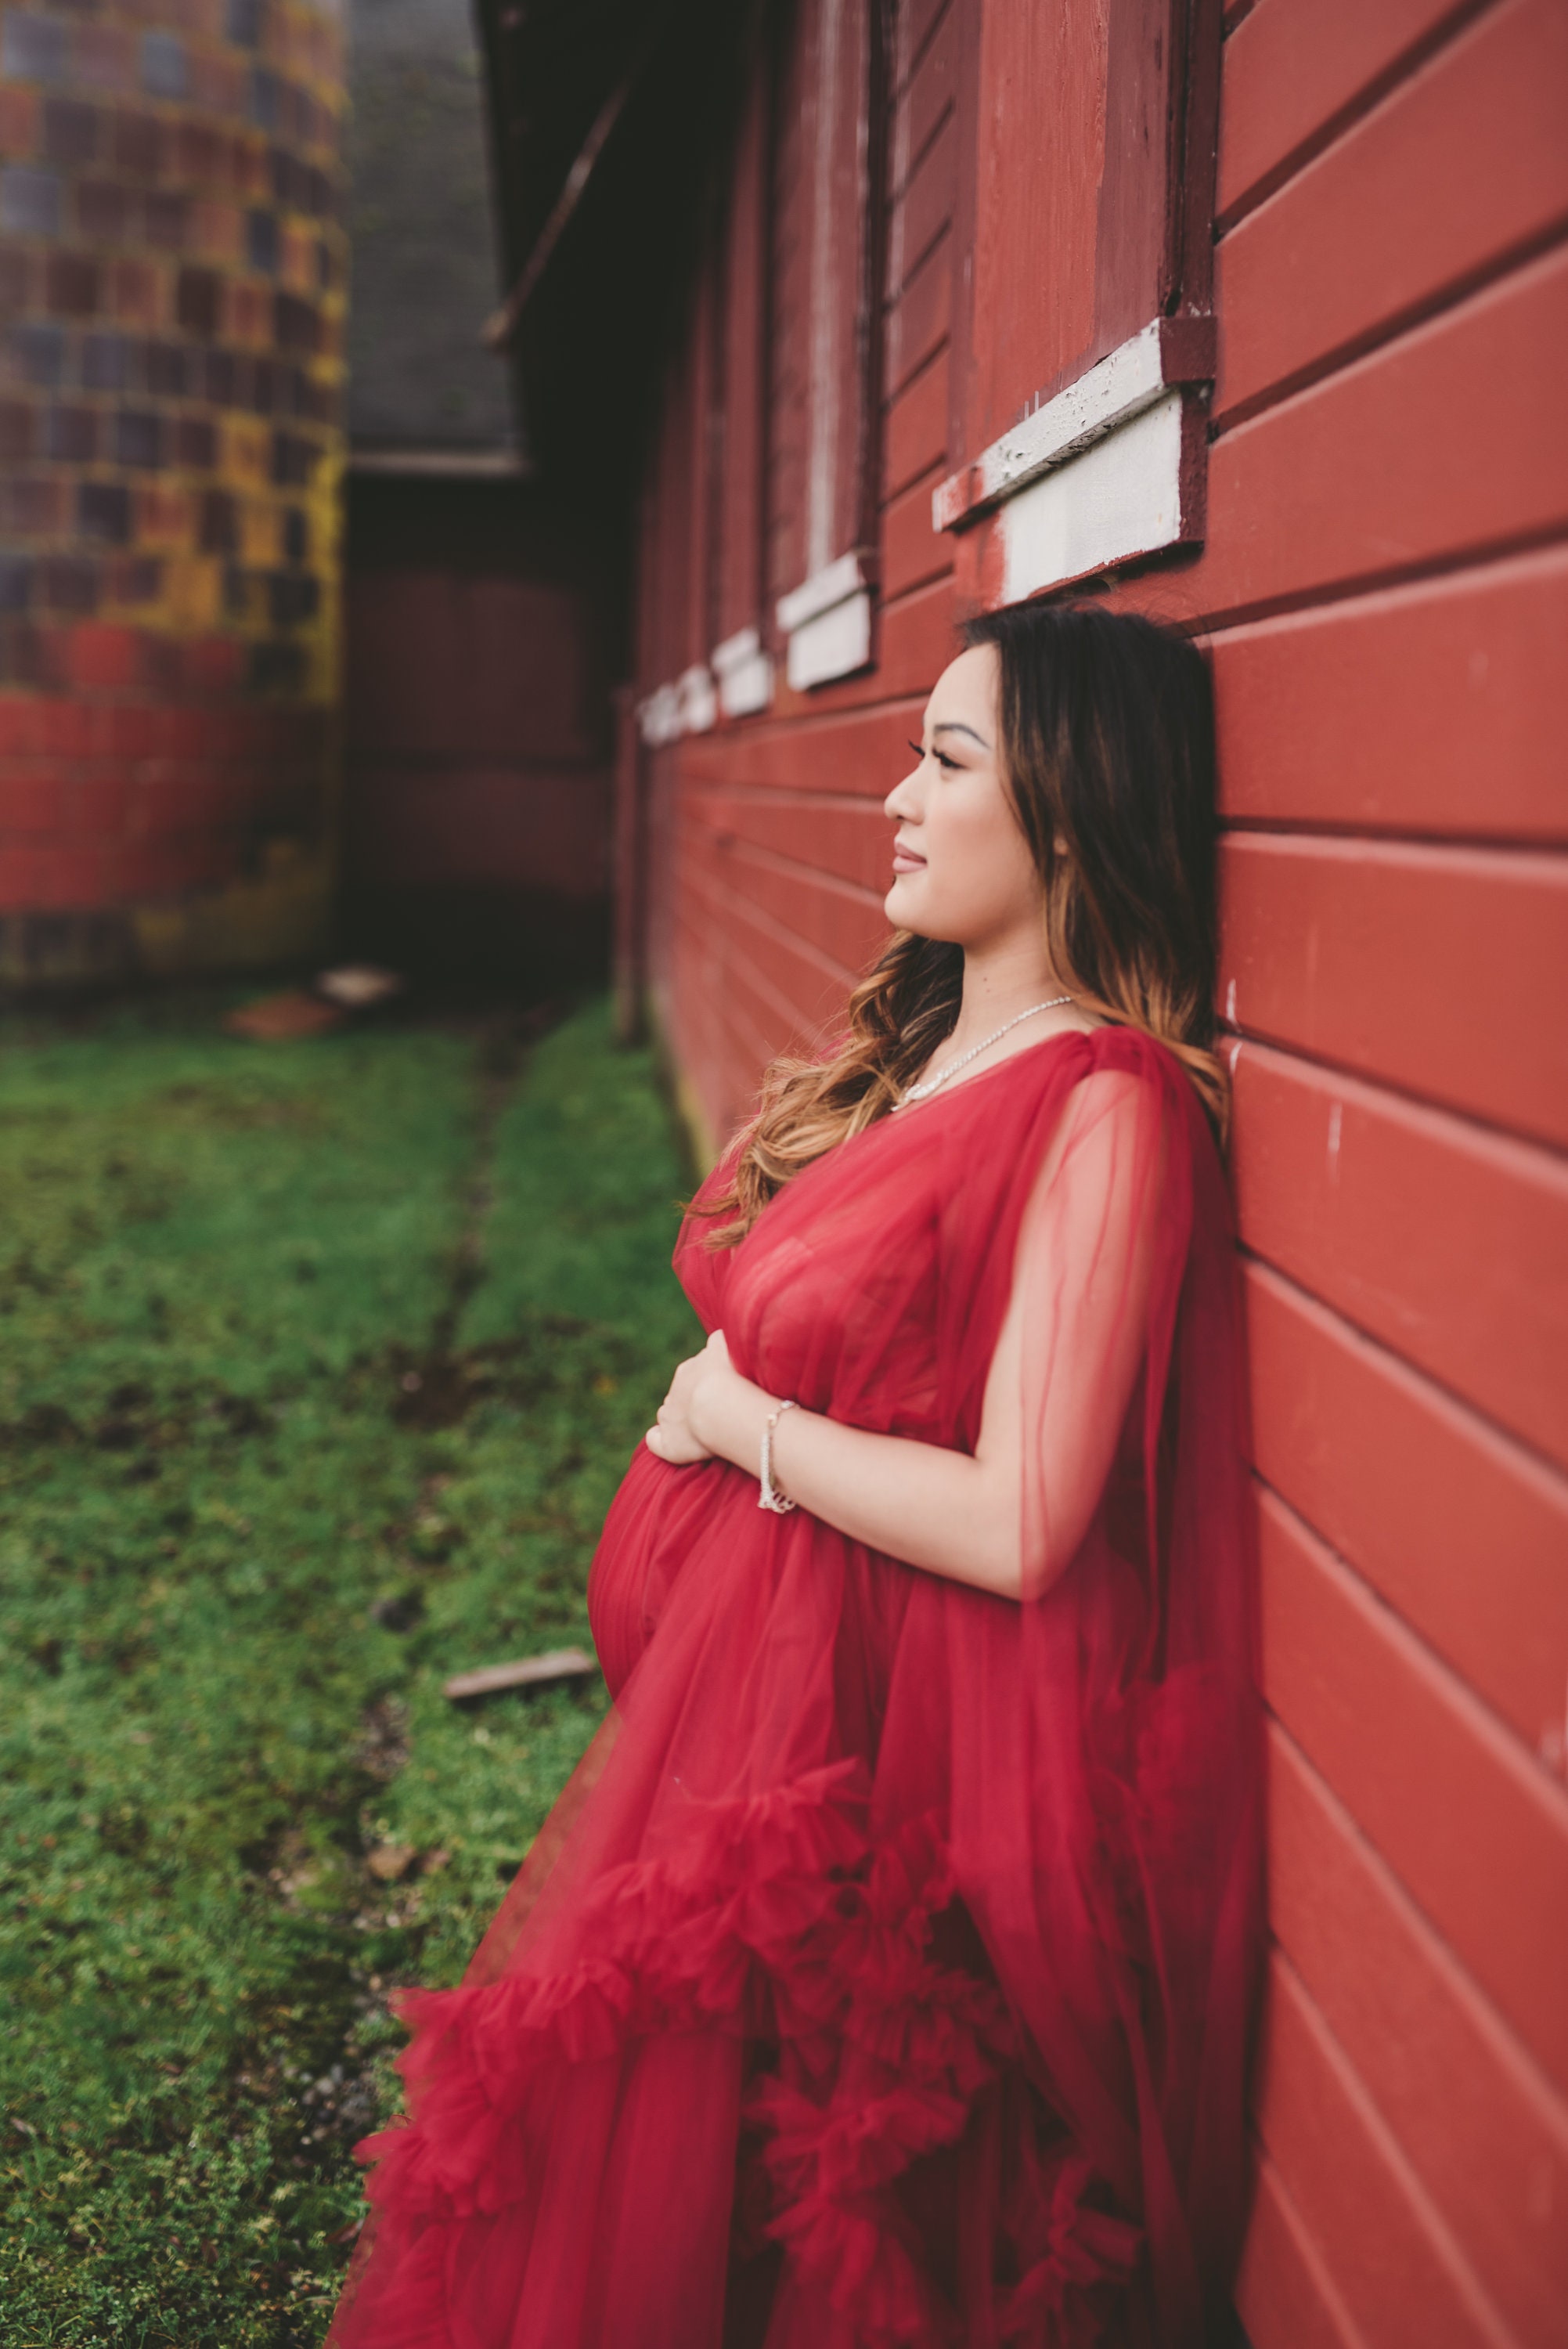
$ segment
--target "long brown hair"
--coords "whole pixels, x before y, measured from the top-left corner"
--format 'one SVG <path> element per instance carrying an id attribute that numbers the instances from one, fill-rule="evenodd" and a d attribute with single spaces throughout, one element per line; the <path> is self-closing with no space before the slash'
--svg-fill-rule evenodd
<path id="1" fill-rule="evenodd" d="M 1155 1036 L 1181 1060 L 1222 1139 L 1228 1116 L 1228 1079 L 1215 1053 L 1215 757 L 1212 689 L 1206 663 L 1189 640 L 1147 619 L 1086 605 L 1023 605 L 974 618 L 963 630 L 966 646 L 994 645 L 999 657 L 1002 776 L 1042 884 L 1051 966 L 1085 1011 Z M 889 1111 L 955 1024 L 965 963 L 961 946 L 897 931 L 849 997 L 847 1027 L 826 1059 L 779 1058 L 769 1066 L 727 1184 L 698 1211 L 718 1220 L 705 1237 L 711 1247 L 736 1245 L 774 1193 L 805 1166 Z"/>

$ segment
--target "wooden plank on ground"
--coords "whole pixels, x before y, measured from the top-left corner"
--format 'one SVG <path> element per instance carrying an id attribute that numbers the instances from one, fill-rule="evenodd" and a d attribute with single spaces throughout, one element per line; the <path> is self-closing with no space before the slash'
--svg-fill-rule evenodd
<path id="1" fill-rule="evenodd" d="M 443 1692 L 450 1701 L 459 1702 L 522 1687 L 545 1685 L 598 1671 L 597 1661 L 582 1648 L 569 1648 L 479 1668 L 451 1676 L 444 1684 Z"/>

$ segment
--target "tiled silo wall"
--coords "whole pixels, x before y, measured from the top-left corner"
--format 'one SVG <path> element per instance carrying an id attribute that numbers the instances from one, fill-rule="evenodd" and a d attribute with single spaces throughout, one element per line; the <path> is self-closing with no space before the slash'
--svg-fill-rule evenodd
<path id="1" fill-rule="evenodd" d="M 284 960 L 319 943 L 327 900 L 338 646 L 338 477 L 346 254 L 339 195 L 342 36 L 334 15 L 288 0 L 88 0 L 67 8 L 0 8 L 0 973 L 9 982 Z"/>

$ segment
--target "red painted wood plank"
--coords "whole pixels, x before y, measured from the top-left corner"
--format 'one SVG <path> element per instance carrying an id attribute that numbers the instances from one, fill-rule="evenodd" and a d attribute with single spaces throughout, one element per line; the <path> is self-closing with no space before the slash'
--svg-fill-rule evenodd
<path id="1" fill-rule="evenodd" d="M 1568 1418 L 1561 1405 L 1568 1386 L 1568 1168 L 1544 1153 L 1249 1043 L 1236 1056 L 1233 1166 L 1243 1239 L 1255 1252 L 1360 1328 L 1562 1464 L 1568 1464 Z"/>
<path id="2" fill-rule="evenodd" d="M 888 286 L 891 296 L 897 298 L 950 223 L 954 209 L 956 132 L 951 113 L 914 165 L 906 189 L 893 205 L 888 226 Z"/>
<path id="3" fill-rule="evenodd" d="M 882 509 L 882 593 L 891 598 L 950 573 L 953 567 L 953 543 L 950 534 L 937 533 L 932 524 L 932 490 L 941 476 L 937 467 Z"/>
<path id="4" fill-rule="evenodd" d="M 942 25 L 922 55 L 894 108 L 892 188 L 896 191 L 903 186 L 911 163 L 921 156 L 954 104 L 966 10 L 961 5 L 950 7 Z"/>
<path id="5" fill-rule="evenodd" d="M 1568 372 L 1568 254 L 1554 252 L 1216 440 L 1210 451 L 1207 549 L 1189 569 L 1160 577 L 1155 600 L 1161 612 L 1210 620 L 1298 600 L 1489 549 L 1530 533 L 1568 529 L 1568 435 L 1562 431 L 1558 386 Z M 1140 609 L 1151 601 L 1148 581 L 1117 590 L 1115 602 Z"/>
<path id="6" fill-rule="evenodd" d="M 887 311 L 885 383 L 895 395 L 947 339 L 951 323 L 951 237 L 944 237 L 904 285 Z"/>
<path id="7" fill-rule="evenodd" d="M 1562 1951 L 1568 1946 L 1568 1794 L 1536 1767 L 1459 1682 L 1277 1497 L 1264 1490 L 1260 1506 L 1264 1685 L 1274 1711 L 1476 1981 L 1560 2088 L 1568 2084 L 1568 2002 L 1563 1999 Z"/>
<path id="8" fill-rule="evenodd" d="M 1221 999 L 1232 1024 L 1523 1133 L 1568 1144 L 1568 1023 L 1540 1016 L 1545 1006 L 1568 1003 L 1568 856 L 1533 852 L 1326 839 L 1309 835 L 1234 833 L 1222 844 Z"/>
<path id="9" fill-rule="evenodd" d="M 1300 1290 L 1254 1262 L 1244 1280 L 1251 1375 L 1253 1456 L 1261 1475 L 1502 1715 L 1545 1765 L 1562 1774 L 1565 1762 L 1564 1689 L 1568 1689 L 1568 1484 Z"/>
<path id="10" fill-rule="evenodd" d="M 1367 2099 L 1365 2090 L 1288 1962 L 1275 1957 L 1260 2069 L 1259 2127 L 1308 2240 L 1316 2245 L 1333 2287 L 1369 2349 L 1514 2349 L 1502 2321 L 1448 2240 L 1436 2214 Z"/>
<path id="11" fill-rule="evenodd" d="M 1555 0 L 1509 0 L 1482 16 L 1222 241 L 1216 258 L 1216 303 L 1222 335 L 1213 413 L 1226 421 L 1387 329 L 1390 322 L 1415 314 L 1568 217 L 1568 16 Z"/>
<path id="12" fill-rule="evenodd" d="M 1350 2317 L 1271 2158 L 1264 2153 L 1258 2160 L 1254 2198 L 1234 2297 L 1252 2349 L 1368 2349 L 1366 2340 Z"/>
<path id="13" fill-rule="evenodd" d="M 894 699 L 820 709 L 821 695 L 794 697 L 790 717 L 782 720 L 771 717 L 730 732 L 686 739 L 681 745 L 682 771 L 697 783 L 736 787 L 800 789 L 882 800 L 909 768 L 908 740 L 921 734 L 925 697 L 923 692 Z"/>
<path id="14" fill-rule="evenodd" d="M 684 1068 L 695 1071 L 705 1117 L 715 1138 L 726 1136 L 750 1110 L 763 1070 L 790 1039 L 796 1025 L 794 1014 L 746 965 L 737 968 L 734 957 L 704 941 L 699 929 L 684 918 L 678 926 L 674 995 Z"/>
<path id="15" fill-rule="evenodd" d="M 722 877 L 700 872 L 693 865 L 686 873 L 682 893 L 689 918 L 714 923 L 722 935 L 746 939 L 749 958 L 768 976 L 798 1017 L 812 1027 L 837 1015 L 853 981 L 853 968 L 827 956 L 818 946 Z"/>
<path id="16" fill-rule="evenodd" d="M 884 431 L 884 498 L 890 499 L 934 467 L 946 468 L 948 457 L 949 374 L 947 351 L 944 347 L 926 367 L 889 404 Z"/>
<path id="17" fill-rule="evenodd" d="M 798 863 L 784 863 L 770 851 L 737 840 L 730 846 L 725 867 L 725 884 L 741 895 L 751 916 L 768 915 L 790 935 L 849 974 L 859 971 L 887 937 L 890 926 L 879 905 L 858 887 L 814 875 Z"/>
<path id="18" fill-rule="evenodd" d="M 1215 681 L 1222 812 L 1233 819 L 1379 828 L 1438 835 L 1568 840 L 1568 550 L 1556 548 L 1230 630 L 1209 640 Z"/>
<path id="19" fill-rule="evenodd" d="M 1560 2223 L 1568 2200 L 1568 2109 L 1480 1995 L 1317 1773 L 1276 1726 L 1270 1771 L 1270 1895 L 1273 1925 L 1301 1982 L 1491 2294 L 1526 2349 L 1561 2349 L 1563 2312 L 1568 2308 L 1568 2233 Z"/>
<path id="20" fill-rule="evenodd" d="M 729 1121 L 748 1112 L 765 1068 L 780 1052 L 804 1044 L 809 1030 L 794 1006 L 745 951 L 745 941 L 733 935 L 721 935 L 701 919 L 682 922 L 681 991 L 687 1032 L 701 1031 L 706 1040 L 697 1063 L 719 1080 L 714 1104 Z"/>
<path id="21" fill-rule="evenodd" d="M 952 18 L 965 14 L 965 0 L 909 0 L 909 5 L 900 6 L 895 10 L 894 57 L 894 78 L 900 88 L 908 81 L 912 69 L 917 70 L 934 26 L 946 7 Z"/>
<path id="22" fill-rule="evenodd" d="M 1381 0 L 1372 8 L 1362 0 L 1261 0 L 1226 42 L 1223 68 L 1217 206 L 1222 221 L 1273 182 L 1369 91 L 1381 88 L 1447 25 L 1471 12 L 1453 0 Z"/>
<path id="23" fill-rule="evenodd" d="M 753 843 L 799 864 L 813 868 L 883 896 L 889 885 L 893 823 L 872 800 L 844 801 L 820 794 L 757 794 L 742 790 L 715 790 L 703 795 L 700 818 L 712 829 L 730 831 L 739 841 Z"/>

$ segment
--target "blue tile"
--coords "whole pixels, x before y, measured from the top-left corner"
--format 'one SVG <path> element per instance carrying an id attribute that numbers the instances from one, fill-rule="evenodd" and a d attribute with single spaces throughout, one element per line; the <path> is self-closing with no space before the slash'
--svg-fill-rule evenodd
<path id="1" fill-rule="evenodd" d="M 100 391 L 116 391 L 125 388 L 129 378 L 129 349 L 126 337 L 111 333 L 95 333 L 85 336 L 81 351 L 80 379 L 83 388 Z"/>
<path id="2" fill-rule="evenodd" d="M 276 273 L 279 261 L 279 233 L 277 218 L 273 212 L 253 210 L 247 214 L 247 257 L 250 269 L 269 274 Z"/>
<path id="3" fill-rule="evenodd" d="M 12 329 L 8 342 L 15 371 L 31 383 L 44 387 L 58 386 L 63 378 L 66 345 L 65 332 L 59 326 L 38 322 L 19 326 Z"/>
<path id="4" fill-rule="evenodd" d="M 163 463 L 163 443 L 160 419 L 157 414 L 141 411 L 119 410 L 114 419 L 115 433 L 114 458 L 120 465 L 156 468 Z"/>
<path id="5" fill-rule="evenodd" d="M 0 73 L 12 79 L 52 82 L 64 78 L 67 58 L 67 32 L 65 25 L 51 18 L 9 10 L 0 29 Z"/>
<path id="6" fill-rule="evenodd" d="M 179 36 L 163 31 L 144 32 L 141 44 L 141 78 L 143 89 L 150 95 L 169 99 L 183 99 L 189 93 L 189 68 L 185 45 Z"/>
<path id="7" fill-rule="evenodd" d="M 57 173 L 25 165 L 9 165 L 0 171 L 0 229 L 15 235 L 50 237 L 58 234 L 61 213 L 61 182 Z"/>
<path id="8" fill-rule="evenodd" d="M 20 554 L 0 552 L 0 612 L 17 612 L 26 609 L 30 599 L 34 566 L 28 557 Z"/>
<path id="9" fill-rule="evenodd" d="M 268 69 L 258 67 L 253 68 L 250 78 L 249 110 L 252 122 L 264 130 L 275 129 L 279 109 L 279 78 Z"/>

